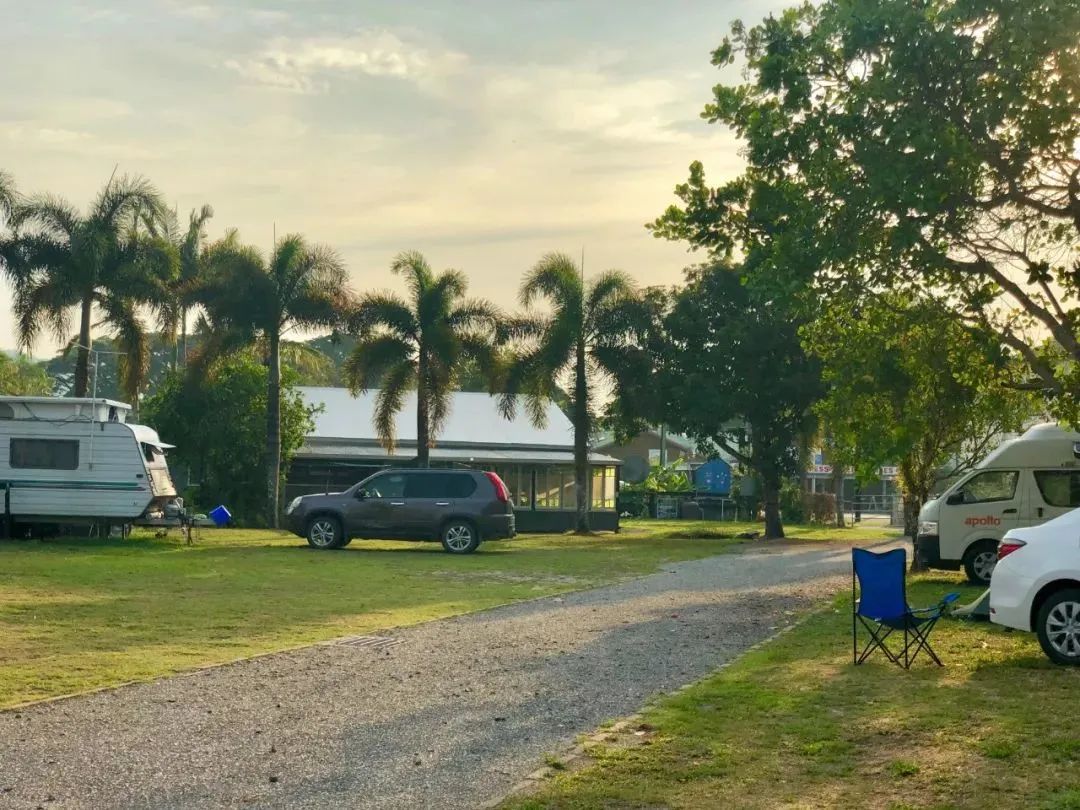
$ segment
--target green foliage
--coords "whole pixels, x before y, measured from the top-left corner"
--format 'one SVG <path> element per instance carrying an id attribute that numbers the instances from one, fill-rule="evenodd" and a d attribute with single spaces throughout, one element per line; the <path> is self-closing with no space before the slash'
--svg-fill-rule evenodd
<path id="1" fill-rule="evenodd" d="M 42 368 L 37 364 L 21 356 L 13 357 L 0 351 L 0 395 L 35 396 L 46 396 L 52 393 L 52 381 Z"/>
<path id="2" fill-rule="evenodd" d="M 195 505 L 204 510 L 223 502 L 242 525 L 266 525 L 265 498 L 268 368 L 249 352 L 242 351 L 212 366 L 205 378 L 196 381 L 177 373 L 167 373 L 156 392 L 144 400 L 143 417 L 168 442 L 178 446 L 169 452 L 169 463 L 178 484 L 195 497 Z M 281 393 L 281 450 L 284 469 L 313 426 L 312 413 L 294 389 L 290 372 L 285 373 Z"/>
<path id="3" fill-rule="evenodd" d="M 818 363 L 804 352 L 798 334 L 800 318 L 797 298 L 768 293 L 765 279 L 770 272 L 760 265 L 752 276 L 721 263 L 688 270 L 686 286 L 671 298 L 658 324 L 652 311 L 643 341 L 655 366 L 649 372 L 635 371 L 619 393 L 626 400 L 608 411 L 624 415 L 644 408 L 646 421 L 661 422 L 696 439 L 699 447 L 724 449 L 761 478 L 769 537 L 783 536 L 778 504 L 782 479 L 798 471 L 798 448 L 814 427 L 811 409 L 820 392 Z"/>
<path id="4" fill-rule="evenodd" d="M 784 520 L 789 523 L 800 523 L 805 522 L 807 518 L 804 501 L 804 493 L 797 480 L 786 478 L 781 485 L 780 494 L 780 508 Z"/>
<path id="5" fill-rule="evenodd" d="M 681 463 L 677 461 L 667 465 L 653 465 L 648 474 L 642 482 L 624 484 L 622 488 L 631 491 L 636 491 L 657 493 L 678 492 L 687 492 L 693 489 L 686 473 L 678 469 Z"/>
<path id="6" fill-rule="evenodd" d="M 871 480 L 881 464 L 898 463 L 900 481 L 913 513 L 925 501 L 938 475 L 974 464 L 1002 432 L 1015 431 L 1036 412 L 1031 395 L 1008 388 L 1009 365 L 993 337 L 966 328 L 951 311 L 932 299 L 892 293 L 858 298 L 836 297 L 803 332 L 808 347 L 822 361 L 827 394 L 816 408 L 848 454 L 837 453 L 832 463 L 855 464 L 860 479 Z"/>
<path id="7" fill-rule="evenodd" d="M 993 332 L 998 342 L 1024 361 L 1023 381 L 1053 397 L 1059 412 L 1077 419 L 1080 349 L 1076 328 L 1080 282 L 1075 251 L 1080 231 L 1080 7 L 1074 0 L 1002 3 L 997 0 L 829 0 L 818 4 L 806 3 L 750 28 L 739 22 L 713 56 L 718 67 L 745 59 L 744 82 L 718 85 L 703 117 L 730 126 L 744 142 L 749 168 L 743 176 L 718 188 L 710 188 L 698 163 L 678 192 L 684 204 L 661 219 L 658 230 L 716 250 L 733 248 L 738 228 L 757 228 L 766 197 L 772 212 L 764 221 L 779 241 L 804 232 L 804 244 L 819 284 L 930 291 L 967 323 Z M 807 232 L 804 217 L 776 217 L 776 201 L 802 198 L 815 219 Z"/>
<path id="8" fill-rule="evenodd" d="M 409 301 L 384 293 L 368 294 L 361 302 L 353 318 L 357 339 L 343 367 L 343 376 L 354 393 L 377 387 L 374 430 L 390 453 L 395 445 L 395 416 L 403 407 L 405 395 L 411 388 L 417 391 L 417 453 L 420 464 L 426 466 L 431 448 L 448 415 L 451 392 L 457 389 L 466 365 L 491 381 L 492 391 L 498 374 L 498 356 L 492 339 L 499 321 L 498 311 L 487 301 L 465 299 L 467 280 L 460 271 L 448 270 L 436 275 L 419 252 L 407 252 L 397 255 L 391 269 L 405 278 L 409 291 Z"/>

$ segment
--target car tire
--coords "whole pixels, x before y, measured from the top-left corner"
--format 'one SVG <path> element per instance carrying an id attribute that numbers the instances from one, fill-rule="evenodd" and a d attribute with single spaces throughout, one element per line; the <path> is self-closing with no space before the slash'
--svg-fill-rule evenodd
<path id="1" fill-rule="evenodd" d="M 308 521 L 305 536 L 310 547 L 320 550 L 336 549 L 343 547 L 347 542 L 343 531 L 341 522 L 336 518 L 330 515 L 317 515 Z"/>
<path id="2" fill-rule="evenodd" d="M 989 586 L 992 572 L 997 563 L 997 543 L 991 540 L 982 540 L 972 545 L 965 553 L 963 559 L 964 570 L 969 581 L 975 585 Z"/>
<path id="3" fill-rule="evenodd" d="M 1041 606 L 1036 621 L 1036 632 L 1042 649 L 1049 659 L 1059 665 L 1080 666 L 1080 589 L 1064 589 L 1052 593 Z"/>
<path id="4" fill-rule="evenodd" d="M 454 554 L 466 554 L 474 552 L 480 544 L 480 538 L 479 533 L 474 524 L 467 520 L 453 519 L 443 525 L 440 535 L 443 548 L 446 552 Z"/>

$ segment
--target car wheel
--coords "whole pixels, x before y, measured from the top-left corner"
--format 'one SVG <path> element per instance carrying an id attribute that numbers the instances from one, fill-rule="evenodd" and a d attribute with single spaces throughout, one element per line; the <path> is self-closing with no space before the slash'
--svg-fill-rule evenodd
<path id="1" fill-rule="evenodd" d="M 310 547 L 322 550 L 340 548 L 346 543 L 340 521 L 330 515 L 321 515 L 311 519 L 307 526 L 306 538 Z"/>
<path id="2" fill-rule="evenodd" d="M 963 563 L 967 577 L 973 584 L 988 586 L 991 580 L 991 576 L 997 562 L 997 544 L 989 540 L 983 540 L 973 545 L 964 555 Z"/>
<path id="3" fill-rule="evenodd" d="M 444 550 L 450 553 L 459 554 L 466 554 L 475 551 L 480 543 L 479 533 L 471 522 L 461 520 L 451 520 L 442 527 L 441 539 Z"/>
<path id="4" fill-rule="evenodd" d="M 1037 636 L 1044 652 L 1056 664 L 1080 666 L 1080 590 L 1074 589 L 1056 591 L 1044 602 L 1039 611 L 1036 623 Z"/>

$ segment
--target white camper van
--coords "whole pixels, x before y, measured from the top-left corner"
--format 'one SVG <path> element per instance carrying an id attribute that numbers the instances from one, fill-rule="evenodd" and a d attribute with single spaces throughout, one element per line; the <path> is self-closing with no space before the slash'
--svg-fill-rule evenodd
<path id="1" fill-rule="evenodd" d="M 1057 517 L 1080 505 L 1080 434 L 1069 432 L 1054 424 L 1041 424 L 1031 428 L 1019 437 L 1005 442 L 936 499 L 927 503 L 920 512 L 916 552 L 929 568 L 956 570 L 962 566 L 971 582 L 987 585 L 997 560 L 997 544 L 1009 529 L 1036 525 Z"/>
<path id="2" fill-rule="evenodd" d="M 127 422 L 130 405 L 106 399 L 42 397 L 0 397 L 0 485 L 7 528 L 41 524 L 108 522 L 127 523 L 162 508 L 177 495 L 163 453 L 172 445 L 164 444 L 152 428 Z"/>

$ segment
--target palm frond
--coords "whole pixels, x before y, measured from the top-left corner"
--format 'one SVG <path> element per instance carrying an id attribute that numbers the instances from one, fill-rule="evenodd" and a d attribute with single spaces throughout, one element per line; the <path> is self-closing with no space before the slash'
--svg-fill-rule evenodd
<path id="1" fill-rule="evenodd" d="M 405 251 L 395 256 L 391 264 L 391 271 L 405 277 L 407 285 L 414 301 L 419 301 L 423 295 L 424 291 L 430 287 L 434 281 L 432 270 L 425 257 L 418 251 Z"/>
<path id="2" fill-rule="evenodd" d="M 364 295 L 350 319 L 352 331 L 360 335 L 365 335 L 377 327 L 385 327 L 403 339 L 415 341 L 419 339 L 419 329 L 415 316 L 405 301 L 392 293 L 381 292 Z"/>
<path id="3" fill-rule="evenodd" d="M 109 229 L 117 232 L 135 215 L 157 222 L 166 220 L 169 210 L 159 192 L 145 177 L 124 175 L 112 179 L 99 194 L 92 204 L 88 219 L 97 221 Z"/>
<path id="4" fill-rule="evenodd" d="M 631 276 L 622 271 L 616 270 L 609 270 L 602 273 L 590 282 L 586 298 L 586 310 L 591 313 L 615 300 L 632 297 L 635 293 L 635 284 Z"/>
<path id="5" fill-rule="evenodd" d="M 582 307 L 583 291 L 579 268 L 572 258 L 562 253 L 547 253 L 525 274 L 519 293 L 520 304 L 528 309 L 538 298 L 547 297 L 556 309 L 575 309 L 580 312 Z"/>
<path id="6" fill-rule="evenodd" d="M 403 364 L 392 368 L 383 379 L 383 383 L 376 397 L 374 417 L 374 428 L 381 444 L 390 455 L 394 452 L 396 444 L 396 416 L 403 408 L 405 396 L 414 383 L 414 371 L 409 365 Z"/>
<path id="7" fill-rule="evenodd" d="M 50 194 L 39 194 L 26 199 L 13 211 L 12 222 L 17 230 L 27 225 L 33 225 L 56 240 L 72 241 L 83 222 L 76 208 L 68 201 L 58 196 Z"/>
<path id="8" fill-rule="evenodd" d="M 19 198 L 15 182 L 13 176 L 4 170 L 0 170 L 0 214 L 2 214 L 7 218 L 11 218 Z"/>
<path id="9" fill-rule="evenodd" d="M 103 320 L 114 333 L 117 346 L 122 353 L 118 358 L 118 373 L 121 390 L 130 401 L 136 402 L 145 383 L 149 369 L 150 357 L 149 336 L 132 300 L 118 295 L 110 295 L 102 298 L 98 303 L 99 308 L 103 315 Z"/>
<path id="10" fill-rule="evenodd" d="M 410 374 L 415 375 L 416 365 L 412 346 L 398 336 L 389 334 L 380 334 L 361 339 L 345 361 L 343 368 L 343 377 L 351 392 L 355 395 L 378 385 L 383 385 L 385 380 L 393 376 L 402 368 L 406 368 Z"/>
<path id="11" fill-rule="evenodd" d="M 495 334 L 498 330 L 502 316 L 501 310 L 492 303 L 483 299 L 471 299 L 463 302 L 449 312 L 446 317 L 446 323 L 452 329 L 484 328 Z"/>

